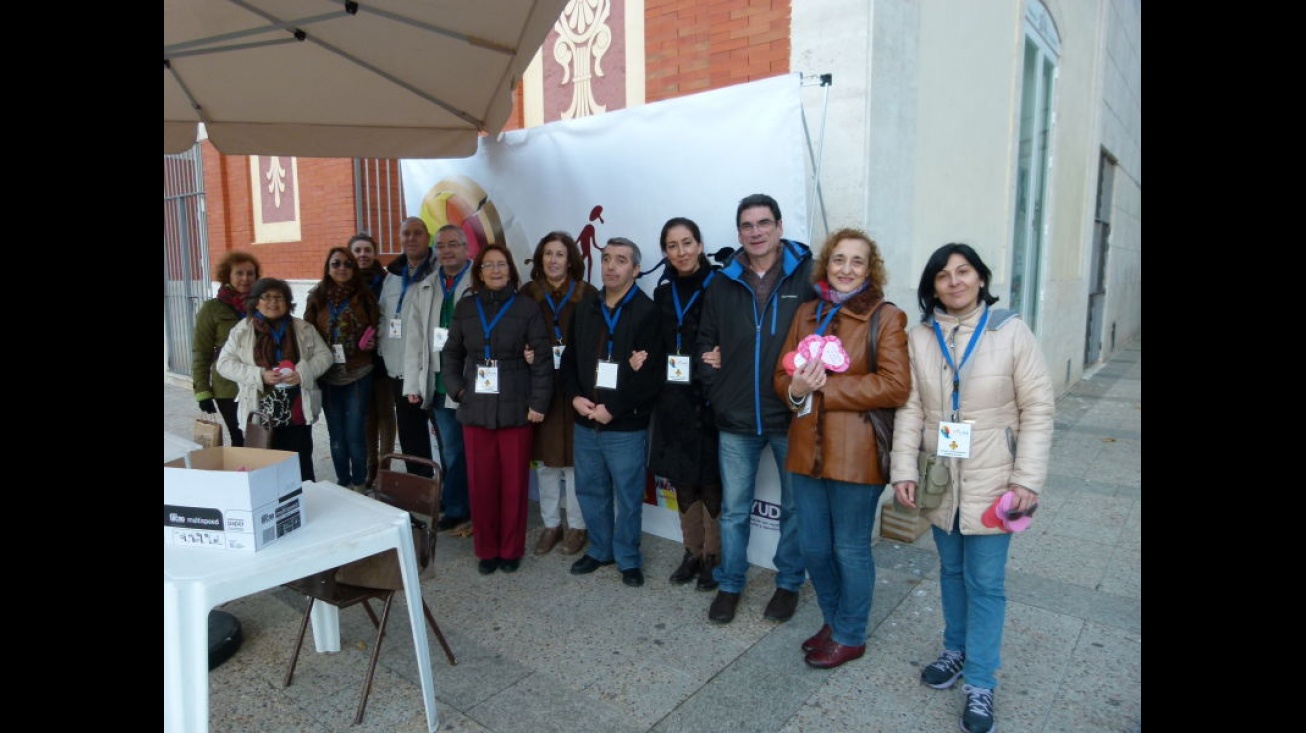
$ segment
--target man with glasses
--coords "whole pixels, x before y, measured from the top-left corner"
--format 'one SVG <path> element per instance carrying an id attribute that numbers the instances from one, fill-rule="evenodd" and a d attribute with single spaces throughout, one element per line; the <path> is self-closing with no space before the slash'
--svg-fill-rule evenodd
<path id="1" fill-rule="evenodd" d="M 709 620 L 722 624 L 732 622 L 746 581 L 747 557 L 756 475 L 762 449 L 770 447 L 781 483 L 780 535 L 773 561 L 777 570 L 776 589 L 763 614 L 766 619 L 783 622 L 793 616 L 805 574 L 797 533 L 797 517 L 791 483 L 785 469 L 791 411 L 772 389 L 772 373 L 794 314 L 802 303 L 815 297 L 810 276 L 813 256 L 804 243 L 784 239 L 779 203 L 766 194 L 753 194 L 739 201 L 736 220 L 740 250 L 706 289 L 698 339 L 696 368 L 712 405 L 720 435 L 719 456 L 723 492 L 720 563 L 713 573 L 720 587 L 709 609 Z"/>
<path id="2" fill-rule="evenodd" d="M 471 266 L 465 234 L 459 226 L 447 223 L 437 231 L 435 249 L 439 267 L 432 276 L 418 284 L 411 296 L 414 300 L 412 309 L 404 313 L 405 355 L 403 394 L 406 400 L 430 411 L 437 428 L 444 479 L 442 498 L 443 516 L 437 524 L 442 531 L 469 523 L 470 519 L 467 470 L 462 429 L 456 417 L 456 404 L 447 396 L 442 377 L 440 355 L 447 340 L 456 302 L 468 291 L 473 279 L 468 272 Z"/>
<path id="3" fill-rule="evenodd" d="M 400 242 L 403 253 L 388 266 L 389 275 L 384 279 L 380 301 L 381 315 L 379 353 L 383 359 L 395 405 L 397 433 L 403 453 L 427 459 L 432 458 L 427 413 L 421 406 L 421 400 L 411 401 L 404 396 L 404 378 L 406 343 L 405 332 L 407 316 L 413 309 L 417 287 L 433 273 L 435 259 L 431 254 L 429 229 L 420 217 L 410 217 L 401 222 Z M 431 478 L 433 472 L 429 465 L 415 462 L 405 467 L 409 473 Z"/>

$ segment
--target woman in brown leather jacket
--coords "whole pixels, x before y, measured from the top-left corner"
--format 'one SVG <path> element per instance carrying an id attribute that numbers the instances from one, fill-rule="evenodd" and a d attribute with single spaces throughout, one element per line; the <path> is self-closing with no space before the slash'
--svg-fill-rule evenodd
<path id="1" fill-rule="evenodd" d="M 824 626 L 802 645 L 807 665 L 831 669 L 863 655 L 876 574 L 870 548 L 875 514 L 888 477 L 881 474 L 872 424 L 864 416 L 869 409 L 901 407 L 910 393 L 911 371 L 905 331 L 906 314 L 884 299 L 885 267 L 876 243 L 862 230 L 845 228 L 828 236 L 812 272 L 818 299 L 803 304 L 795 315 L 774 373 L 774 388 L 796 414 L 790 426 L 786 470 L 791 473 L 799 523 L 799 544 L 823 614 Z M 876 344 L 877 371 L 868 371 L 868 343 Z M 821 348 L 808 351 L 805 339 L 815 336 Z M 877 323 L 876 334 L 869 333 L 872 322 Z"/>

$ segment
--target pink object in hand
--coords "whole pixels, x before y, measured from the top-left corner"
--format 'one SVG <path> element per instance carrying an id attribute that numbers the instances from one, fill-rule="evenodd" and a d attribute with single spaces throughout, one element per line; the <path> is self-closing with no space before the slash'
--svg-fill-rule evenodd
<path id="1" fill-rule="evenodd" d="M 988 507 L 983 514 L 981 520 L 984 527 L 1001 528 L 1007 532 L 1020 532 L 1025 530 L 1032 521 L 1032 517 L 1027 514 L 1023 514 L 1013 520 L 1008 517 L 1012 510 L 1011 508 L 1015 501 L 1015 494 L 1011 491 L 1005 492 Z"/>
<path id="2" fill-rule="evenodd" d="M 375 334 L 375 327 L 369 326 L 363 333 L 359 341 L 359 347 L 363 349 L 367 349 L 371 346 L 373 338 Z"/>

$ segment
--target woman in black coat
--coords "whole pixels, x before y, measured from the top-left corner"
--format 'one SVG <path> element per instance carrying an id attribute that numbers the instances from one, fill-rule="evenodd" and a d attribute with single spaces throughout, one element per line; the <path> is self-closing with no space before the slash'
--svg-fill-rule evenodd
<path id="1" fill-rule="evenodd" d="M 553 369 L 548 359 L 525 360 L 527 347 L 539 354 L 549 354 L 549 340 L 542 312 L 533 299 L 518 294 L 519 277 L 509 251 L 499 243 L 482 248 L 472 263 L 472 290 L 457 303 L 442 357 L 442 375 L 448 395 L 457 403 L 457 419 L 462 426 L 468 464 L 468 479 L 475 551 L 481 574 L 516 571 L 524 554 L 529 490 L 529 463 L 535 425 L 543 421 L 553 390 Z"/>
<path id="2" fill-rule="evenodd" d="M 664 223 L 659 242 L 668 266 L 664 281 L 656 287 L 653 298 L 660 311 L 662 340 L 668 357 L 667 378 L 654 412 L 648 469 L 656 476 L 665 478 L 675 488 L 685 550 L 681 564 L 670 577 L 671 583 L 684 584 L 697 577 L 697 589 L 709 592 L 718 586 L 712 575 L 719 558 L 719 518 L 722 494 L 718 457 L 718 431 L 702 388 L 691 376 L 692 353 L 698 333 L 703 291 L 717 270 L 704 255 L 699 226 L 689 218 L 675 217 Z"/>

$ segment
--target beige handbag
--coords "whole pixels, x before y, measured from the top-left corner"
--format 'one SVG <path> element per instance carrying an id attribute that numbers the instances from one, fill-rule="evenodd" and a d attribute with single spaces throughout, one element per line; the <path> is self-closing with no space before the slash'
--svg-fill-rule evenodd
<path id="1" fill-rule="evenodd" d="M 933 509 L 940 506 L 950 484 L 950 466 L 947 459 L 932 453 L 920 452 L 918 457 L 919 479 L 917 483 L 916 502 L 917 506 L 922 509 Z"/>

